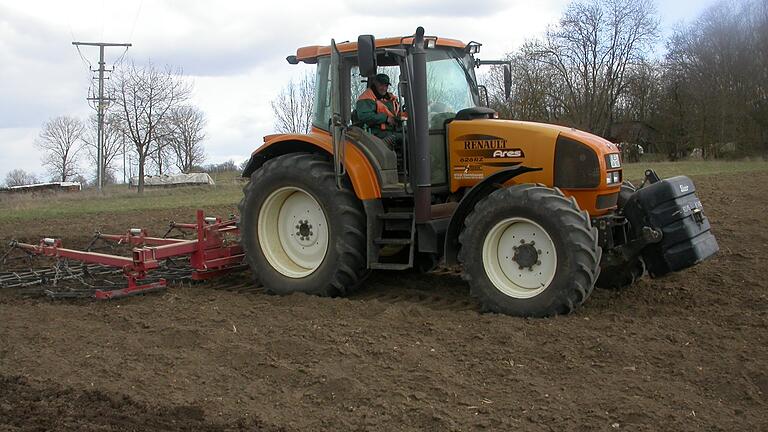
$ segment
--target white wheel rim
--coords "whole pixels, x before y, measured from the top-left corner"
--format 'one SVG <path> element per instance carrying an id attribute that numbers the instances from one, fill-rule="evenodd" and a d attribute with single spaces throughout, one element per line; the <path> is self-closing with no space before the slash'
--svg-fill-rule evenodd
<path id="1" fill-rule="evenodd" d="M 483 263 L 486 274 L 497 289 L 508 296 L 522 299 L 534 297 L 542 292 L 549 286 L 553 279 L 557 268 L 557 254 L 553 241 L 546 231 L 538 224 L 526 218 L 515 217 L 503 220 L 494 226 L 486 236 L 483 245 Z"/>
<path id="2" fill-rule="evenodd" d="M 271 193 L 264 202 L 259 213 L 257 231 L 261 249 L 270 265 L 281 274 L 293 278 L 301 278 L 310 275 L 322 264 L 328 249 L 328 225 L 325 213 L 315 198 L 303 189 L 291 186 L 281 188 Z"/>

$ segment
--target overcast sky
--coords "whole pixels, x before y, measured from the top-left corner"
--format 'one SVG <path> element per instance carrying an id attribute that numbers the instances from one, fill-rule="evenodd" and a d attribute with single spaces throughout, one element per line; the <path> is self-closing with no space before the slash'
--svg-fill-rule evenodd
<path id="1" fill-rule="evenodd" d="M 0 184 L 9 170 L 20 168 L 47 178 L 40 166 L 40 153 L 32 146 L 42 124 L 52 116 L 69 115 L 85 118 L 93 112 L 85 101 L 91 81 L 87 62 L 96 64 L 99 48 L 81 48 L 83 60 L 71 41 L 131 42 L 134 46 L 126 52 L 125 60 L 179 66 L 194 83 L 193 101 L 208 117 L 207 139 L 204 144 L 209 162 L 242 161 L 262 142 L 262 136 L 272 132 L 273 124 L 269 103 L 288 80 L 311 68 L 306 65 L 291 66 L 284 61 L 297 47 L 316 44 L 327 45 L 332 37 L 338 41 L 355 40 L 358 34 L 371 33 L 378 37 L 410 34 L 421 24 L 429 34 L 484 43 L 479 58 L 491 59 L 517 48 L 526 38 L 541 34 L 548 25 L 555 23 L 568 2 L 564 0 L 479 0 L 472 2 L 461 0 L 397 0 L 364 2 L 349 0 L 320 3 L 316 1 L 294 0 L 289 3 L 249 1 L 183 1 L 123 0 L 119 1 L 0 0 Z M 663 32 L 667 35 L 676 24 L 693 20 L 715 0 L 677 0 L 658 3 Z M 109 48 L 106 62 L 111 65 L 123 54 L 122 48 Z"/>

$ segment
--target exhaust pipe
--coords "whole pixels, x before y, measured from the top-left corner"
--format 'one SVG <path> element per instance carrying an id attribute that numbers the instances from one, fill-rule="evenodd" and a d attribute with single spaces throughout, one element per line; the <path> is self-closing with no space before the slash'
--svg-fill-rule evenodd
<path id="1" fill-rule="evenodd" d="M 420 26 L 416 31 L 413 43 L 412 56 L 413 62 L 412 66 L 413 74 L 412 80 L 413 102 L 411 123 L 414 123 L 415 144 L 414 149 L 414 164 L 415 170 L 414 177 L 415 189 L 414 193 L 415 217 L 416 223 L 424 223 L 431 220 L 431 166 L 428 129 L 427 94 L 426 51 L 424 47 L 424 28 Z"/>

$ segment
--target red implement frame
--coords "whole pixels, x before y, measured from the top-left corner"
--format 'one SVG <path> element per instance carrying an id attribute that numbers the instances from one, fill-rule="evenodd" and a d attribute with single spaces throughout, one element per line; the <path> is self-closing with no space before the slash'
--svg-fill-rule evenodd
<path id="1" fill-rule="evenodd" d="M 159 267 L 162 260 L 169 258 L 188 256 L 193 280 L 204 280 L 220 276 L 243 267 L 243 249 L 235 240 L 227 239 L 227 235 L 238 236 L 237 218 L 225 220 L 205 216 L 203 210 L 198 210 L 195 224 L 171 223 L 171 227 L 184 231 L 196 231 L 196 239 L 190 240 L 155 237 L 150 237 L 145 229 L 130 229 L 125 235 L 97 234 L 100 239 L 133 246 L 131 257 L 62 248 L 62 240 L 45 238 L 37 245 L 16 242 L 15 246 L 33 254 L 121 268 L 127 280 L 127 288 L 115 290 L 95 290 L 94 297 L 98 299 L 109 299 L 164 289 L 166 285 L 165 279 L 146 284 L 139 284 L 151 271 Z"/>

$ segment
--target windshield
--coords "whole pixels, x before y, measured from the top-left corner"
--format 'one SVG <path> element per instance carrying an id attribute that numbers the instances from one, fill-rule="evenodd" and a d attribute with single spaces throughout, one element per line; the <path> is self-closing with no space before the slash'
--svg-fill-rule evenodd
<path id="1" fill-rule="evenodd" d="M 472 57 L 461 50 L 436 48 L 427 50 L 427 84 L 428 116 L 430 129 L 443 129 L 446 120 L 452 119 L 459 110 L 477 106 L 478 98 Z M 331 115 L 329 70 L 330 66 L 330 57 L 323 57 L 318 60 L 314 105 L 313 125 L 327 131 Z M 350 106 L 354 107 L 355 102 L 364 89 L 366 85 L 355 64 L 349 70 L 349 87 Z M 391 82 L 397 84 L 400 80 L 400 68 L 396 66 L 380 66 L 377 72 L 388 74 Z M 400 89 L 394 84 L 389 90 L 398 95 Z"/>
<path id="2" fill-rule="evenodd" d="M 444 121 L 454 117 L 456 113 L 462 109 L 477 106 L 477 92 L 472 59 L 469 55 L 460 51 L 444 49 L 432 49 L 427 51 L 427 89 L 429 124 L 431 129 L 442 129 Z"/>

